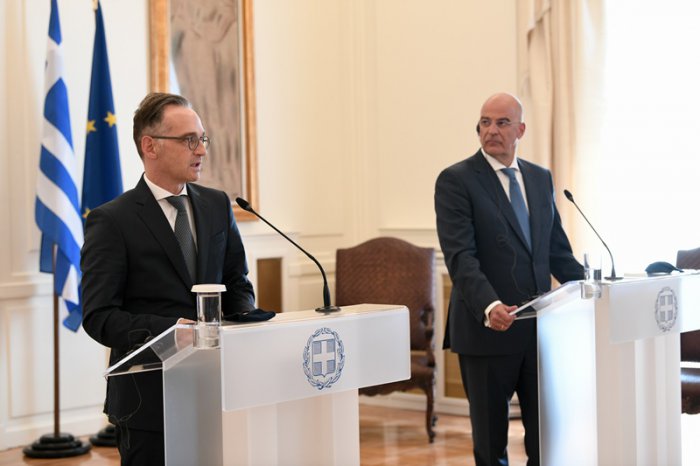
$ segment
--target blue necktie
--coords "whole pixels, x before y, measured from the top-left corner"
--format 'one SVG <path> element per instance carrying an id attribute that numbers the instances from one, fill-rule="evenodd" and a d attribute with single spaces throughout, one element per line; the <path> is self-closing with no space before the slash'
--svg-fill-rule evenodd
<path id="1" fill-rule="evenodd" d="M 501 170 L 510 179 L 509 187 L 510 201 L 518 222 L 526 240 L 528 248 L 531 248 L 531 237 L 529 221 L 529 215 L 520 185 L 515 175 L 515 168 L 505 168 Z"/>
<path id="2" fill-rule="evenodd" d="M 177 216 L 175 221 L 174 232 L 183 254 L 188 271 L 193 282 L 196 283 L 197 278 L 196 273 L 196 264 L 197 256 L 196 247 L 190 226 L 189 219 L 185 205 L 185 196 L 171 196 L 165 199 L 177 209 Z"/>

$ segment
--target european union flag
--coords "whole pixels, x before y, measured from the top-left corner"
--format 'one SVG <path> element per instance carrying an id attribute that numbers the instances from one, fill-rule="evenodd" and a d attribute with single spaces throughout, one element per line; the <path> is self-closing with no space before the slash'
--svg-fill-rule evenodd
<path id="1" fill-rule="evenodd" d="M 113 101 L 109 64 L 101 6 L 98 0 L 95 15 L 95 31 L 91 83 L 86 133 L 86 145 L 83 180 L 82 201 L 82 214 L 84 222 L 90 210 L 113 199 L 123 192 L 120 164 L 115 111 Z"/>
<path id="2" fill-rule="evenodd" d="M 54 293 L 62 298 L 69 313 L 63 324 L 74 332 L 79 328 L 82 316 L 79 286 L 81 277 L 80 264 L 80 250 L 83 244 L 83 226 L 80 217 L 76 177 L 76 163 L 72 141 L 67 87 L 63 77 L 62 39 L 57 1 L 52 0 L 45 67 L 45 95 L 39 169 L 37 177 L 37 195 L 35 205 L 35 220 L 41 232 L 40 272 L 54 273 Z"/>

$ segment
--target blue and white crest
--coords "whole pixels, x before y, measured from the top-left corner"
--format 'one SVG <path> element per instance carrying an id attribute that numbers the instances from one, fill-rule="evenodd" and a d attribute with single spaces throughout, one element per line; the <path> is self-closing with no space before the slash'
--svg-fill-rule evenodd
<path id="1" fill-rule="evenodd" d="M 676 321 L 678 313 L 678 304 L 676 296 L 673 290 L 669 287 L 665 287 L 658 293 L 655 305 L 655 315 L 658 328 L 664 332 L 669 331 L 674 325 Z"/>
<path id="2" fill-rule="evenodd" d="M 304 371 L 310 384 L 320 390 L 329 387 L 337 381 L 341 376 L 345 360 L 344 345 L 336 332 L 328 328 L 324 327 L 315 331 L 313 335 L 309 338 L 303 352 L 303 365 Z"/>

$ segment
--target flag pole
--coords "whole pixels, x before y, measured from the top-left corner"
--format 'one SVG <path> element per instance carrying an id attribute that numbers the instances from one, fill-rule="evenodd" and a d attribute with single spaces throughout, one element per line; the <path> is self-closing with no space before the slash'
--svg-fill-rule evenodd
<path id="1" fill-rule="evenodd" d="M 37 194 L 35 206 L 35 219 L 42 236 L 39 259 L 39 271 L 53 274 L 52 289 L 53 293 L 54 361 L 54 426 L 52 433 L 43 435 L 36 441 L 23 449 L 25 456 L 39 458 L 58 458 L 82 455 L 92 448 L 69 434 L 60 432 L 60 395 L 59 294 L 70 313 L 64 324 L 74 332 L 80 326 L 76 315 L 80 310 L 80 267 L 80 248 L 83 242 L 83 238 L 75 185 L 75 161 L 72 141 L 67 87 L 63 78 L 62 38 L 57 0 L 51 0 L 45 68 L 45 92 L 43 119 L 43 132 L 37 180 Z"/>
<path id="2" fill-rule="evenodd" d="M 60 356 L 59 333 L 59 308 L 58 295 L 56 292 L 56 245 L 54 245 L 53 250 L 53 322 L 53 326 L 54 378 L 54 437 L 57 438 L 60 436 Z"/>
<path id="3" fill-rule="evenodd" d="M 88 111 L 88 130 L 86 134 L 82 199 L 82 208 L 83 218 L 86 219 L 89 211 L 113 199 L 122 193 L 121 174 L 116 127 L 116 113 L 113 103 L 104 22 L 99 0 L 92 0 L 95 19 L 95 30 L 93 50 L 93 65 L 91 75 Z M 90 443 L 95 446 L 108 447 L 117 447 L 116 428 L 107 418 L 108 425 L 90 437 Z"/>
<path id="4" fill-rule="evenodd" d="M 60 432 L 60 359 L 59 330 L 60 326 L 59 319 L 59 306 L 58 295 L 56 291 L 56 256 L 57 246 L 53 244 L 53 255 L 53 337 L 54 399 L 54 433 L 42 435 L 39 439 L 23 449 L 24 456 L 35 458 L 61 458 L 77 456 L 88 453 L 91 448 L 90 444 L 77 439 L 72 434 Z"/>

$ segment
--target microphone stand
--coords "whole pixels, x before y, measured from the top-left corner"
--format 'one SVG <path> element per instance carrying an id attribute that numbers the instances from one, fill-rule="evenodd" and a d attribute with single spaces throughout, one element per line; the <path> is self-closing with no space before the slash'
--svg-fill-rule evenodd
<path id="1" fill-rule="evenodd" d="M 605 277 L 605 279 L 611 281 L 615 281 L 623 279 L 623 277 L 617 277 L 616 275 L 614 261 L 613 256 L 609 248 L 602 238 L 582 211 L 574 200 L 573 196 L 570 191 L 564 189 L 564 193 L 566 197 L 576 208 L 582 216 L 599 239 L 603 245 L 606 249 L 610 257 L 611 261 L 611 274 L 609 277 Z"/>
<path id="2" fill-rule="evenodd" d="M 268 221 L 251 207 L 247 201 L 237 196 L 236 202 L 241 208 L 253 214 L 259 218 L 274 230 L 295 246 L 316 264 L 321 272 L 323 280 L 323 298 L 324 306 L 314 309 L 318 312 L 326 313 L 337 312 L 341 310 L 341 308 L 330 304 L 330 293 L 325 272 L 323 268 L 316 258 L 305 250 L 293 240 Z"/>

